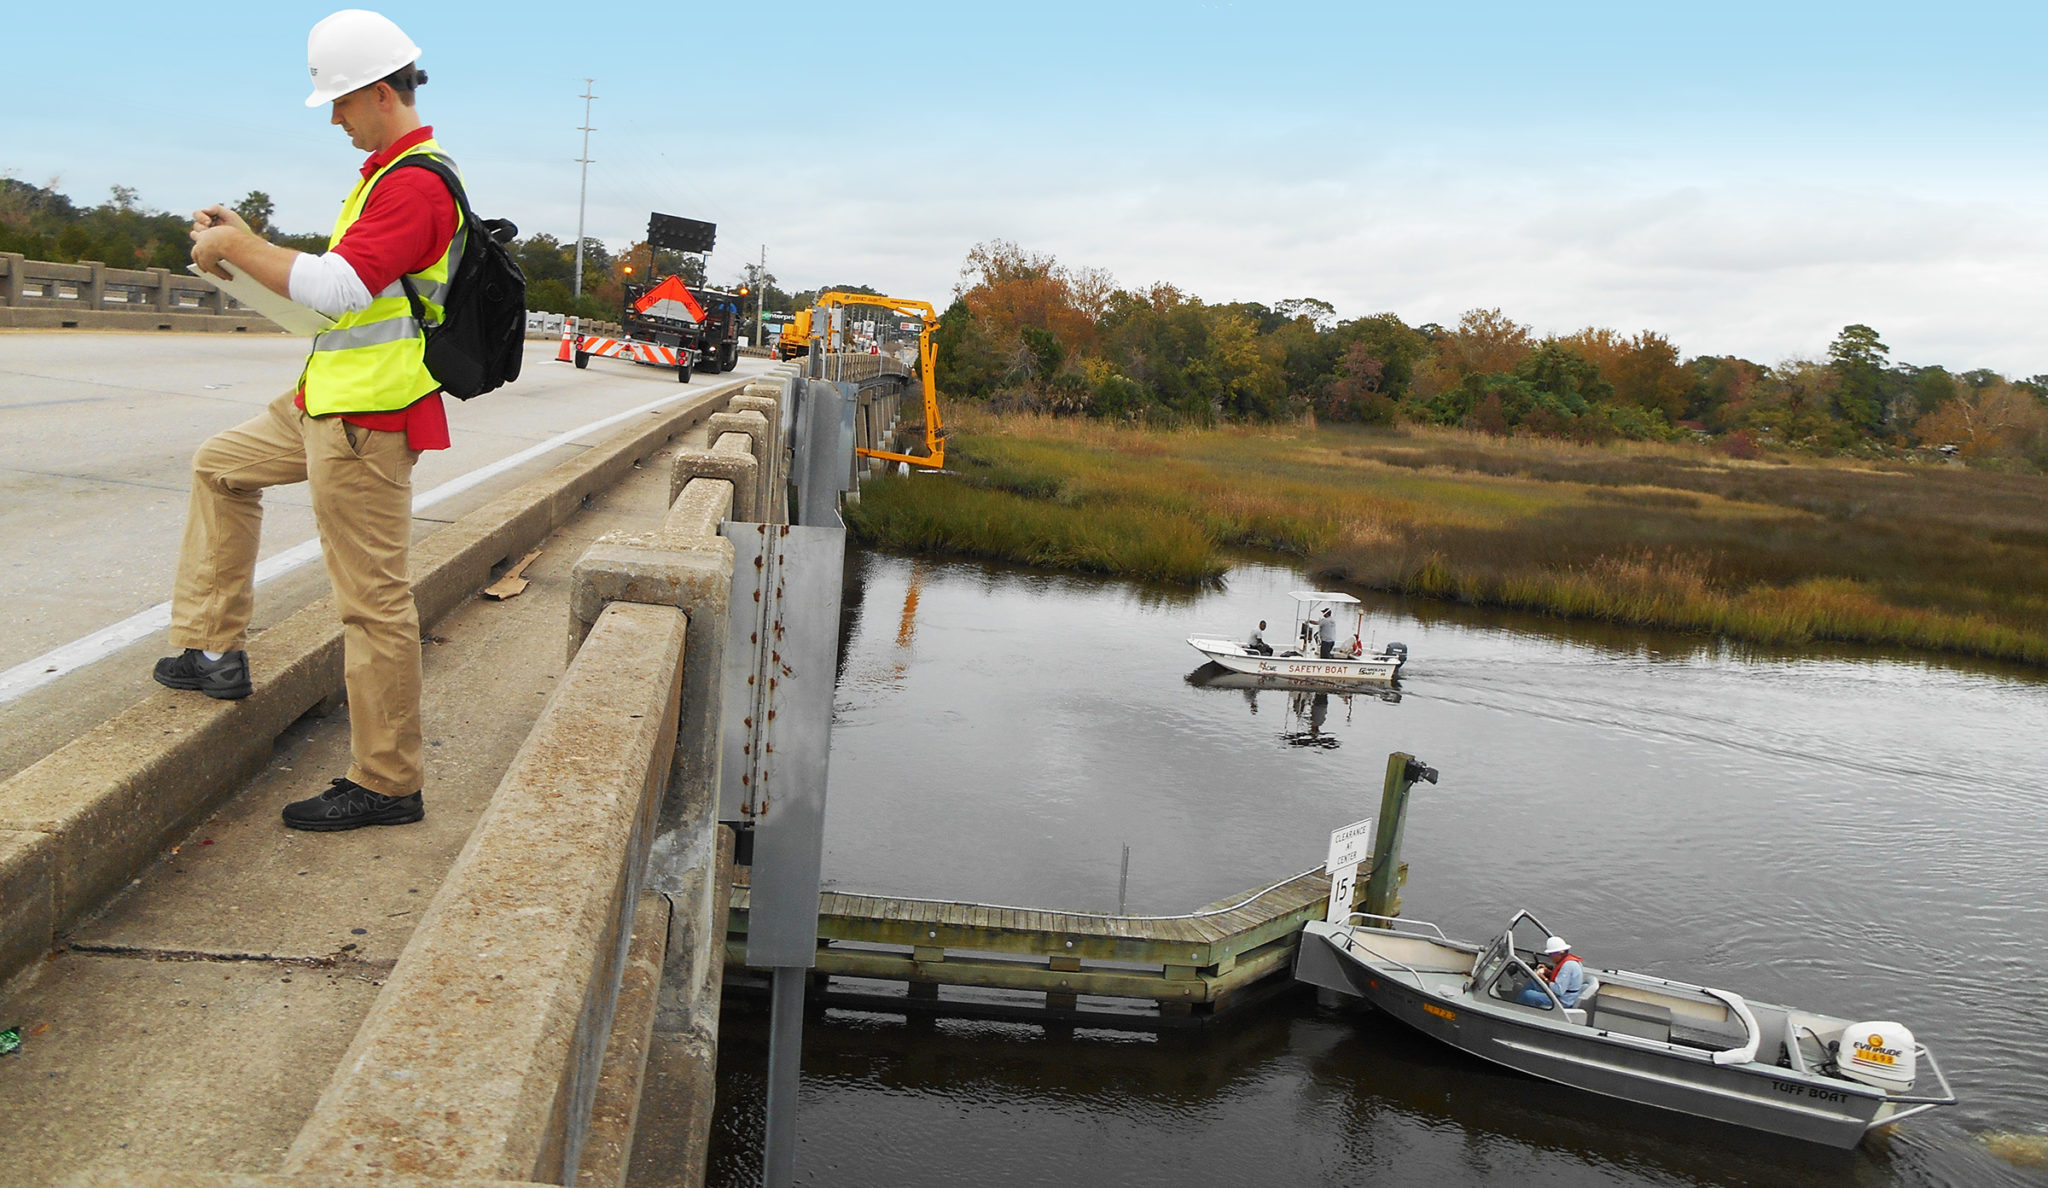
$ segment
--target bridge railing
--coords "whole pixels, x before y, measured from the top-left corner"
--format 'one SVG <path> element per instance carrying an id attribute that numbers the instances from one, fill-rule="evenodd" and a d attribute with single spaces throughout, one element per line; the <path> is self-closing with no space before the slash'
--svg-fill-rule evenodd
<path id="1" fill-rule="evenodd" d="M 275 325 L 196 276 L 164 268 L 118 269 L 97 261 L 64 263 L 30 260 L 18 253 L 0 253 L 0 326 L 26 328 L 98 328 L 257 331 L 276 331 Z"/>
<path id="2" fill-rule="evenodd" d="M 572 571 L 568 670 L 411 940 L 287 1160 L 287 1173 L 352 1176 L 401 1166 L 423 1177 L 619 1183 L 632 1127 L 594 1147 L 593 1120 L 608 1094 L 630 1121 L 652 1036 L 683 1054 L 664 1063 L 687 1101 L 670 1144 L 700 1176 L 711 1122 L 731 836 L 716 823 L 720 688 L 734 551 L 718 530 L 723 521 L 780 509 L 782 408 L 792 388 L 786 370 L 749 386 L 703 422 L 709 448 L 676 451 L 667 514 L 655 530 L 607 534 L 587 549 Z M 637 944 L 660 973 L 658 994 L 621 997 Z"/>

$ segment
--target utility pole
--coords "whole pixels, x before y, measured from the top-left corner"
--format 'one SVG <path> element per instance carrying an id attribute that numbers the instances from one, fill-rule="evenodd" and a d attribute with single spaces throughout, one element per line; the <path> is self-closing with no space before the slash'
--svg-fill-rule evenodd
<path id="1" fill-rule="evenodd" d="M 762 321 L 765 291 L 765 243 L 760 248 L 760 264 L 755 280 L 755 292 L 757 303 L 754 346 L 758 349 L 763 345 L 764 335 Z"/>
<path id="2" fill-rule="evenodd" d="M 594 79 L 586 78 L 586 90 L 583 96 L 586 104 L 585 122 L 580 130 L 584 133 L 582 155 L 577 159 L 582 168 L 582 178 L 579 190 L 579 210 L 573 283 L 573 296 L 579 300 L 582 293 L 584 268 L 584 236 L 588 165 L 592 162 L 588 157 L 589 134 L 594 130 L 590 125 L 590 103 L 596 97 L 590 92 Z"/>

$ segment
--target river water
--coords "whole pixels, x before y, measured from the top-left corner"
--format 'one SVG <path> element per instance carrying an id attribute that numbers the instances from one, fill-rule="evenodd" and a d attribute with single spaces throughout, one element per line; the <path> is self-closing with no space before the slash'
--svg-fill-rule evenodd
<path id="1" fill-rule="evenodd" d="M 1404 914 L 1469 939 L 1492 935 L 1527 906 L 1589 959 L 1854 1018 L 1902 1019 L 1936 1052 L 1964 1104 L 1911 1121 L 1842 1154 L 1561 1090 L 1433 1045 L 1369 1010 L 1293 993 L 1201 1032 L 1155 1035 L 830 1012 L 806 1028 L 797 1181 L 830 1186 L 1300 1184 L 2048 1184 L 2048 780 L 2048 685 L 2035 673 L 1851 652 L 1754 653 L 1704 641 L 1391 600 L 1369 601 L 1368 636 L 1412 649 L 1398 695 L 1305 696 L 1202 687 L 1188 634 L 1239 636 L 1263 617 L 1284 637 L 1299 574 L 1255 563 L 1234 569 L 1225 589 L 1195 593 L 864 553 L 850 559 L 824 870 L 828 888 L 1088 911 L 1115 911 L 1123 846 L 1129 845 L 1128 911 L 1174 914 L 1316 867 L 1333 828 L 1375 813 L 1388 752 L 1406 750 L 1442 772 L 1439 785 L 1416 785 L 1407 827 Z M 758 1184 L 765 1010 L 728 996 L 711 1184 Z"/>

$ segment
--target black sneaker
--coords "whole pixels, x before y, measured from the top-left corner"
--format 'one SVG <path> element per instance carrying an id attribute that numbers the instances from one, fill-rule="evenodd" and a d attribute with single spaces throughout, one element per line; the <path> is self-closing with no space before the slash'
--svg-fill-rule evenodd
<path id="1" fill-rule="evenodd" d="M 343 831 L 371 825 L 400 825 L 419 821 L 424 817 L 423 798 L 419 791 L 404 797 L 389 797 L 374 792 L 346 778 L 331 780 L 330 788 L 315 797 L 286 805 L 282 812 L 284 825 L 291 828 L 314 831 Z"/>
<path id="2" fill-rule="evenodd" d="M 245 698 L 251 694 L 252 686 L 246 652 L 239 650 L 225 652 L 218 661 L 208 661 L 201 650 L 187 648 L 180 655 L 157 660 L 153 676 L 161 684 L 172 689 L 201 691 L 211 698 L 231 700 Z"/>

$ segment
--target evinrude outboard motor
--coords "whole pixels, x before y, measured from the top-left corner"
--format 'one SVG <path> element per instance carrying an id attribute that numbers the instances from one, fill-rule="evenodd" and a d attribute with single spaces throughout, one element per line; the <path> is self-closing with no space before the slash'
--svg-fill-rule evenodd
<path id="1" fill-rule="evenodd" d="M 1890 1092 L 1903 1092 L 1910 1089 L 1916 1077 L 1916 1044 L 1911 1031 L 1900 1023 L 1889 1021 L 1854 1022 L 1845 1029 L 1835 1052 L 1838 1071 L 1845 1077 Z"/>
<path id="2" fill-rule="evenodd" d="M 1396 642 L 1391 642 L 1384 647 L 1383 654 L 1395 658 L 1397 668 L 1405 665 L 1409 649 L 1404 643 Z"/>

